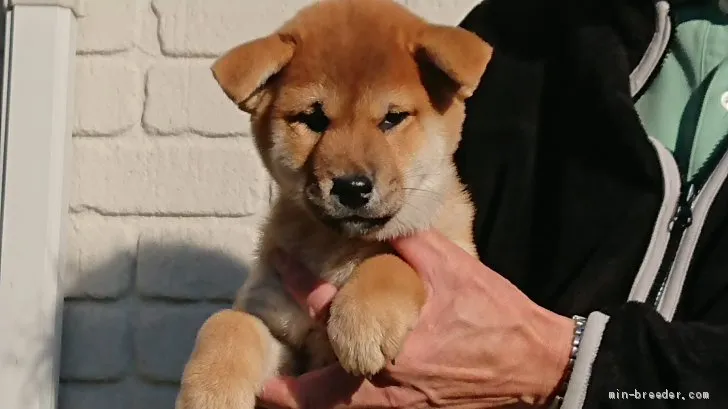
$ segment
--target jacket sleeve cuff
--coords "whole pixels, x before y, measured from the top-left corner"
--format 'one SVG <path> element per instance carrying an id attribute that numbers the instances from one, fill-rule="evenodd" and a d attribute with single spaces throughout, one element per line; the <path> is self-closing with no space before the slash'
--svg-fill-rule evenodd
<path id="1" fill-rule="evenodd" d="M 581 409 L 583 406 L 592 370 L 592 366 L 596 358 L 601 342 L 606 325 L 609 320 L 609 316 L 601 312 L 593 312 L 588 317 L 577 356 L 574 365 L 562 404 L 560 409 Z"/>

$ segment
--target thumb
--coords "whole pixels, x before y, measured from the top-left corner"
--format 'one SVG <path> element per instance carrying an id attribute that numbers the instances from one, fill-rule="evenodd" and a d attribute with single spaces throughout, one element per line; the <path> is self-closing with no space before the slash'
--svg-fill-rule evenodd
<path id="1" fill-rule="evenodd" d="M 437 231 L 431 230 L 430 231 L 420 232 L 410 236 L 394 239 L 391 244 L 401 257 L 416 271 L 420 274 L 422 278 L 433 286 L 445 284 L 450 279 L 455 277 L 468 258 L 473 258 L 468 253 Z"/>
<path id="2" fill-rule="evenodd" d="M 259 405 L 269 409 L 328 409 L 345 407 L 351 408 L 373 407 L 365 404 L 356 402 L 356 395 L 361 394 L 364 378 L 354 376 L 349 374 L 339 365 L 335 364 L 306 373 L 298 377 L 282 376 L 272 378 L 264 383 L 258 401 Z M 377 391 L 371 384 L 367 384 L 369 388 L 364 388 L 364 399 L 368 395 L 378 396 Z"/>
<path id="3" fill-rule="evenodd" d="M 279 272 L 285 289 L 298 303 L 303 308 L 308 311 L 309 315 L 317 321 L 326 321 L 328 314 L 328 307 L 337 291 L 336 287 L 318 278 L 302 264 L 292 256 L 286 253 L 282 249 L 278 249 L 272 253 L 271 261 L 275 269 Z"/>

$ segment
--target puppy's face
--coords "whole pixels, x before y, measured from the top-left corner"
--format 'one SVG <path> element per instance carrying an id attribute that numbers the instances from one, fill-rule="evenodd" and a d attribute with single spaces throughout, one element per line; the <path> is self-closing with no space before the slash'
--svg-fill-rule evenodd
<path id="1" fill-rule="evenodd" d="M 428 226 L 432 213 L 443 203 L 447 183 L 453 176 L 452 155 L 457 146 L 464 115 L 464 101 L 475 89 L 490 57 L 491 48 L 473 34 L 457 28 L 430 25 L 390 0 L 326 0 L 302 10 L 275 34 L 235 47 L 213 65 L 213 73 L 227 95 L 252 116 L 252 129 L 263 161 L 285 195 L 308 209 L 325 224 L 347 235 L 385 239 Z"/>

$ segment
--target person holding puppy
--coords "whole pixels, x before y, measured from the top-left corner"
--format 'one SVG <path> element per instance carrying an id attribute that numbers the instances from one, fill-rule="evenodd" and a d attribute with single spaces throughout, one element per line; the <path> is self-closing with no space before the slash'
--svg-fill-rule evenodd
<path id="1" fill-rule="evenodd" d="M 460 173 L 476 204 L 475 234 L 480 260 L 475 259 L 437 233 L 429 232 L 392 242 L 393 247 L 426 281 L 430 296 L 418 323 L 396 361 L 371 379 L 356 379 L 335 365 L 294 378 L 277 378 L 267 383 L 259 404 L 272 408 L 475 408 L 529 405 L 568 409 L 615 408 L 722 408 L 728 406 L 728 215 L 728 141 L 728 0 L 547 2 L 542 0 L 488 0 L 475 7 L 460 25 L 492 44 L 495 52 L 478 90 L 468 102 L 468 114 L 457 159 Z M 323 316 L 336 289 L 312 280 L 293 255 L 279 255 L 278 268 L 296 298 L 316 316 Z"/>

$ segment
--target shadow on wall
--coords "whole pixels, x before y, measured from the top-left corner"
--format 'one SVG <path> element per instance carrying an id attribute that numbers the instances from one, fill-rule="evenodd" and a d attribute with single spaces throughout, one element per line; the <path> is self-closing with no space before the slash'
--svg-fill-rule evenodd
<path id="1" fill-rule="evenodd" d="M 64 304 L 59 409 L 172 409 L 183 367 L 192 349 L 197 331 L 206 318 L 219 309 L 228 308 L 237 290 L 248 273 L 248 264 L 220 250 L 197 247 L 183 241 L 145 244 L 141 239 L 136 246 L 129 246 L 128 251 L 119 251 L 100 263 L 88 262 L 95 265 L 90 271 L 84 271 L 83 262 L 73 267 L 82 270 L 82 275 L 66 290 L 67 298 Z"/>

